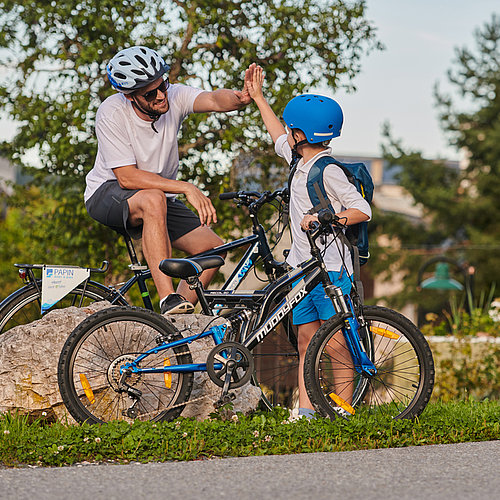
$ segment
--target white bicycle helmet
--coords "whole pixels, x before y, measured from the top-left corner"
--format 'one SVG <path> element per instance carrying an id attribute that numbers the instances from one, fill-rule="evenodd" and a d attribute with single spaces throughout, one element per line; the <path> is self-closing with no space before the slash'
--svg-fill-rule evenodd
<path id="1" fill-rule="evenodd" d="M 166 73 L 170 68 L 156 51 L 143 46 L 136 46 L 124 49 L 117 53 L 107 65 L 107 73 L 110 82 L 115 89 L 125 94 L 129 94 L 137 90 L 146 86 Z"/>

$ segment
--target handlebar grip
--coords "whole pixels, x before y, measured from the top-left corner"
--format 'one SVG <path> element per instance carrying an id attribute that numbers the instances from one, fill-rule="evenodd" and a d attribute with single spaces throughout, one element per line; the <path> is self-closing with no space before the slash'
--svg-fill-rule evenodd
<path id="1" fill-rule="evenodd" d="M 227 192 L 219 194 L 219 199 L 222 200 L 229 200 L 238 197 L 238 193 L 236 192 Z"/>
<path id="2" fill-rule="evenodd" d="M 311 221 L 309 225 L 309 231 L 313 231 L 317 230 L 320 226 L 320 224 L 319 223 L 315 221 Z M 304 232 L 308 231 L 307 230 L 302 228 L 300 229 Z"/>

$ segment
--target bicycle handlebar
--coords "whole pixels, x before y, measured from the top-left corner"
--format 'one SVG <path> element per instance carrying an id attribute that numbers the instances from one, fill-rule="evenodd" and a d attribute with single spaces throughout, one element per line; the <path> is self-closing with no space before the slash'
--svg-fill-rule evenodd
<path id="1" fill-rule="evenodd" d="M 287 187 L 273 192 L 267 191 L 261 193 L 254 191 L 248 191 L 228 192 L 219 194 L 219 200 L 229 200 L 236 199 L 237 203 L 248 207 L 255 212 L 259 210 L 264 204 L 272 201 L 278 197 L 285 199 L 288 195 L 288 191 Z"/>
<path id="2" fill-rule="evenodd" d="M 330 232 L 332 226 L 338 229 L 345 229 L 347 226 L 341 223 L 339 217 L 328 209 L 323 209 L 318 212 L 318 222 L 314 221 L 311 222 L 307 230 L 301 229 L 306 232 L 315 240 L 322 234 Z"/>
<path id="3" fill-rule="evenodd" d="M 101 267 L 97 268 L 89 268 L 90 272 L 104 273 L 107 272 L 107 271 L 109 267 L 109 261 L 105 260 L 102 263 Z"/>
<path id="4" fill-rule="evenodd" d="M 219 199 L 222 200 L 228 200 L 238 198 L 238 199 L 253 198 L 259 198 L 262 194 L 258 192 L 246 191 L 239 191 L 237 192 L 227 192 L 219 194 Z"/>

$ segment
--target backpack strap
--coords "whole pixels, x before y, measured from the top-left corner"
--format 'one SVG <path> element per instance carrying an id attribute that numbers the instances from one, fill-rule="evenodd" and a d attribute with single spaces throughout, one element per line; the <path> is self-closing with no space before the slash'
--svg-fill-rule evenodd
<path id="1" fill-rule="evenodd" d="M 334 212 L 333 208 L 328 198 L 326 198 L 320 188 L 318 180 L 313 183 L 313 188 L 319 201 L 319 203 L 310 209 L 307 213 L 313 215 L 317 213 L 323 209 L 328 209 L 333 212 Z"/>
<path id="2" fill-rule="evenodd" d="M 326 156 L 318 159 L 310 168 L 307 179 L 307 189 L 310 199 L 314 206 L 306 213 L 313 215 L 317 213 L 322 209 L 328 209 L 334 213 L 335 212 L 326 192 L 323 179 L 324 171 L 327 165 L 334 163 L 333 158 Z"/>

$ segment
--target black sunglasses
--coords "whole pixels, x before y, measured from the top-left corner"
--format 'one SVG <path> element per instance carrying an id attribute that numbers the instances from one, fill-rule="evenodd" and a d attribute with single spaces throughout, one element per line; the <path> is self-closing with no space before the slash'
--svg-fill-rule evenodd
<path id="1" fill-rule="evenodd" d="M 151 102 L 156 99 L 158 90 L 159 90 L 163 93 L 165 93 L 168 89 L 170 85 L 170 84 L 167 78 L 166 80 L 162 81 L 157 87 L 145 93 L 140 95 L 142 98 L 143 96 L 146 101 Z"/>

